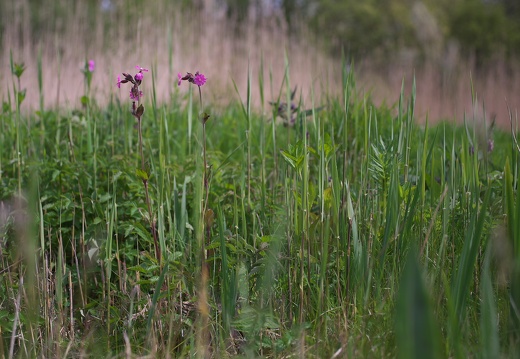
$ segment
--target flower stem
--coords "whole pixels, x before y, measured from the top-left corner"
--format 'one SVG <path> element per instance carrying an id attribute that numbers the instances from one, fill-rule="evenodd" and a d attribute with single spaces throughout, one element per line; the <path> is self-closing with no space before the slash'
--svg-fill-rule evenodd
<path id="1" fill-rule="evenodd" d="M 208 211 L 207 208 L 209 193 L 209 183 L 207 167 L 206 140 L 206 117 L 203 111 L 202 95 L 200 86 L 198 86 L 199 94 L 200 106 L 202 114 L 202 140 L 203 162 L 202 185 L 203 183 L 203 195 L 200 213 L 200 229 L 201 231 L 200 238 L 201 281 L 199 291 L 199 300 L 200 326 L 198 336 L 198 346 L 201 351 L 201 357 L 208 357 L 207 349 L 210 341 L 209 326 L 209 319 L 208 292 L 207 290 L 209 278 L 209 270 L 207 262 L 206 243 L 210 241 L 210 225 L 207 220 L 206 216 Z"/>
<path id="2" fill-rule="evenodd" d="M 203 198 L 204 196 L 204 201 L 202 209 L 202 215 L 204 215 L 207 209 L 207 205 L 209 194 L 209 183 L 207 167 L 206 140 L 206 121 L 207 119 L 205 114 L 203 111 L 203 105 L 201 92 L 201 88 L 202 87 L 198 86 L 200 105 L 201 110 L 202 114 L 202 133 L 203 139 L 202 144 L 203 148 L 203 177 L 204 193 Z"/>
<path id="3" fill-rule="evenodd" d="M 145 191 L 145 199 L 147 206 L 148 212 L 149 222 L 153 237 L 154 241 L 156 258 L 160 266 L 161 263 L 161 251 L 159 246 L 155 224 L 153 218 L 153 213 L 151 208 L 151 204 L 148 187 L 148 182 L 147 178 L 142 178 L 143 183 Z M 141 117 L 139 116 L 137 117 L 138 123 L 139 151 L 140 151 L 141 163 L 141 171 L 146 172 L 145 166 L 145 162 L 143 152 L 142 130 L 141 121 Z"/>

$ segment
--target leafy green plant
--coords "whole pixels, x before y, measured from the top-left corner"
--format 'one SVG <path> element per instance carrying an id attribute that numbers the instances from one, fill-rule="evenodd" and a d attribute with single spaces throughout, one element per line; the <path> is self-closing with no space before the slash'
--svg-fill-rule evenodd
<path id="1" fill-rule="evenodd" d="M 32 117 L 7 105 L 1 113 L 0 260 L 0 324 L 2 353 L 22 357 L 75 355 L 181 357 L 203 355 L 218 357 L 242 356 L 389 357 L 414 357 L 425 347 L 432 356 L 515 355 L 515 270 L 504 266 L 509 288 L 498 280 L 488 238 L 497 224 L 504 223 L 511 257 L 517 258 L 516 228 L 518 213 L 517 175 L 518 159 L 512 135 L 494 130 L 494 150 L 489 152 L 468 119 L 464 127 L 446 123 L 420 127 L 414 123 L 415 85 L 408 99 L 403 88 L 394 106 L 375 106 L 368 95 L 359 96 L 352 71 L 342 64 L 343 97 L 329 97 L 326 106 L 304 98 L 291 88 L 287 55 L 284 83 L 273 103 L 295 103 L 285 108 L 294 124 L 271 120 L 279 113 L 257 113 L 252 106 L 253 76 L 249 73 L 247 99 L 218 110 L 218 121 L 204 117 L 198 122 L 193 101 L 193 85 L 184 96 L 172 91 L 172 103 L 160 104 L 154 101 L 154 79 L 151 94 L 129 112 L 116 100 L 101 109 L 95 102 L 70 111 L 39 108 L 38 120 L 45 116 L 44 126 L 27 126 Z M 131 80 L 133 96 L 141 97 L 138 73 Z M 144 121 L 144 105 L 153 120 Z M 261 80 L 258 91 L 267 97 Z M 19 193 L 27 200 L 17 202 Z"/>

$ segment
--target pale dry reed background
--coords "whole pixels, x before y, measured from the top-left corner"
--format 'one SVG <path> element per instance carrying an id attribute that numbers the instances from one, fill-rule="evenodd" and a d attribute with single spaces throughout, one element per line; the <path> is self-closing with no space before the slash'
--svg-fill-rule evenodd
<path id="1" fill-rule="evenodd" d="M 310 103 L 312 95 L 316 103 L 325 103 L 327 95 L 341 92 L 341 54 L 329 55 L 319 46 L 320 40 L 300 25 L 297 36 L 288 36 L 282 14 L 272 9 L 261 17 L 252 15 L 240 26 L 231 23 L 213 2 L 207 0 L 203 11 L 180 10 L 180 6 L 162 1 L 149 1 L 145 8 L 132 7 L 126 2 L 109 1 L 110 8 L 103 11 L 99 5 L 94 11 L 85 3 L 59 2 L 67 15 L 55 18 L 52 12 L 39 14 L 43 19 L 50 19 L 36 35 L 31 33 L 30 1 L 20 0 L 3 7 L 4 26 L 1 59 L 4 69 L 0 74 L 0 100 L 5 101 L 10 87 L 9 55 L 12 50 L 14 61 L 25 63 L 27 69 L 22 78 L 22 87 L 28 90 L 23 109 L 36 109 L 39 104 L 37 59 L 40 51 L 43 65 L 44 95 L 45 106 L 76 107 L 85 90 L 81 70 L 86 59 L 93 59 L 97 62 L 92 84 L 92 95 L 100 105 L 106 104 L 111 95 L 126 96 L 115 87 L 116 75 L 122 71 L 133 71 L 135 64 L 155 69 L 157 97 L 159 102 L 169 101 L 173 92 L 178 91 L 176 84 L 177 72 L 202 70 L 210 80 L 206 102 L 225 105 L 238 98 L 233 83 L 235 82 L 243 99 L 246 95 L 248 68 L 252 75 L 253 103 L 259 109 L 258 74 L 263 60 L 266 101 L 279 96 L 285 72 L 285 55 L 290 63 L 290 82 L 292 87 L 297 86 L 304 102 Z M 428 58 L 419 66 L 405 54 L 398 54 L 381 68 L 381 59 L 368 58 L 354 65 L 359 89 L 370 94 L 376 103 L 395 104 L 404 78 L 406 93 L 410 93 L 414 75 L 417 85 L 417 101 L 416 112 L 420 120 L 454 119 L 461 121 L 465 114 L 472 115 L 472 84 L 480 105 L 485 107 L 485 115 L 489 121 L 496 117 L 497 124 L 505 128 L 510 127 L 507 103 L 513 110 L 518 109 L 520 88 L 519 66 L 496 60 L 485 68 L 476 70 L 472 61 L 463 59 L 456 46 L 440 46 L 433 36 L 426 36 L 424 41 L 431 42 L 432 51 L 427 52 Z"/>
<path id="2" fill-rule="evenodd" d="M 39 99 L 37 81 L 37 64 L 38 50 L 42 55 L 45 105 L 76 106 L 84 93 L 83 78 L 81 72 L 86 58 L 97 61 L 92 83 L 92 96 L 101 104 L 106 103 L 110 94 L 117 94 L 116 75 L 123 71 L 133 71 L 136 64 L 155 69 L 157 97 L 159 101 L 168 101 L 172 92 L 177 90 L 177 73 L 201 70 L 210 80 L 211 86 L 207 86 L 206 101 L 225 104 L 236 99 L 233 80 L 245 98 L 249 68 L 255 81 L 263 58 L 266 89 L 271 89 L 269 77 L 271 72 L 273 94 L 266 93 L 266 100 L 278 95 L 284 78 L 286 53 L 290 63 L 291 85 L 299 88 L 304 96 L 309 96 L 313 87 L 316 96 L 338 89 L 337 77 L 332 71 L 337 71 L 338 65 L 302 37 L 289 40 L 282 21 L 276 15 L 259 23 L 238 28 L 229 24 L 223 17 L 207 11 L 196 14 L 177 11 L 174 6 L 155 1 L 144 10 L 135 23 L 120 22 L 115 11 L 102 14 L 106 20 L 97 19 L 95 28 L 90 28 L 84 15 L 88 9 L 80 3 L 67 17 L 67 23 L 62 26 L 68 30 L 58 33 L 44 32 L 36 43 L 29 36 L 28 4 L 25 0 L 15 6 L 13 25 L 8 27 L 3 35 L 2 62 L 5 66 L 0 97 L 5 99 L 10 83 L 9 66 L 9 50 L 13 51 L 15 61 L 25 63 L 27 69 L 22 78 L 22 87 L 28 89 L 25 106 L 37 107 Z M 260 104 L 257 95 L 255 101 Z"/>

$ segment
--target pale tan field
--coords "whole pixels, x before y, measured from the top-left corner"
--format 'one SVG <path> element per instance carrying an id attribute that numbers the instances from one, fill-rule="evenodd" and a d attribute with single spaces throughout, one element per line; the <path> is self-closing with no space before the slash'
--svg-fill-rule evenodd
<path id="1" fill-rule="evenodd" d="M 224 14 L 208 4 L 203 12 L 192 14 L 161 1 L 150 1 L 145 9 L 126 8 L 123 2 L 112 1 L 113 9 L 103 12 L 100 8 L 90 9 L 82 1 L 74 6 L 57 0 L 66 16 L 56 17 L 51 8 L 38 15 L 47 20 L 35 32 L 27 0 L 22 0 L 4 5 L 3 24 L 1 62 L 4 68 L 0 75 L 0 100 L 5 101 L 12 86 L 12 79 L 9 69 L 10 50 L 15 62 L 24 62 L 27 68 L 22 77 L 21 86 L 27 89 L 27 96 L 22 109 L 28 112 L 39 107 L 39 98 L 37 57 L 41 52 L 43 70 L 44 102 L 46 107 L 70 108 L 78 105 L 85 88 L 81 70 L 86 59 L 95 59 L 96 67 L 93 77 L 91 95 L 101 105 L 107 103 L 111 96 L 127 97 L 127 89 L 117 90 L 116 75 L 123 71 L 132 72 L 137 64 L 154 70 L 156 94 L 159 102 L 169 101 L 173 93 L 187 91 L 186 85 L 178 89 L 176 82 L 178 72 L 201 71 L 210 79 L 205 89 L 205 102 L 224 106 L 238 98 L 232 81 L 237 84 L 242 100 L 246 97 L 248 70 L 251 76 L 253 105 L 258 109 L 262 108 L 259 93 L 259 77 L 262 60 L 265 101 L 272 100 L 280 95 L 280 90 L 287 88 L 283 85 L 286 55 L 289 62 L 290 88 L 296 87 L 306 107 L 310 107 L 313 97 L 316 105 L 324 104 L 329 96 L 341 94 L 341 54 L 327 54 L 319 45 L 319 40 L 301 25 L 296 36 L 288 38 L 282 14 L 273 12 L 259 20 L 253 18 L 239 27 L 228 22 Z M 457 50 L 451 47 L 439 56 L 440 60 L 420 65 L 405 55 L 397 54 L 381 69 L 381 59 L 368 58 L 355 64 L 356 80 L 360 94 L 371 94 L 376 103 L 396 104 L 404 78 L 405 94 L 409 97 L 414 74 L 417 82 L 416 114 L 419 120 L 462 119 L 465 113 L 473 117 L 471 83 L 488 122 L 494 117 L 500 126 L 506 128 L 510 126 L 507 103 L 514 112 L 519 106 L 520 77 L 518 68 L 495 60 L 483 70 L 476 71 L 470 61 L 462 60 Z M 150 95 L 152 83 L 150 76 L 145 83 L 145 96 Z"/>

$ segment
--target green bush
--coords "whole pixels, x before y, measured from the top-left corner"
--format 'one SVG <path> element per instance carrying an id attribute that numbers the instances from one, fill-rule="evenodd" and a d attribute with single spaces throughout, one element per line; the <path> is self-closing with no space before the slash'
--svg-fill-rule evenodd
<path id="1" fill-rule="evenodd" d="M 395 2 L 390 4 L 376 0 L 359 2 L 355 1 L 334 1 L 326 0 L 320 2 L 318 9 L 311 22 L 313 27 L 324 39 L 328 39 L 327 45 L 335 52 L 342 49 L 346 50 L 350 56 L 357 57 L 380 51 L 388 52 L 399 46 L 405 46 L 415 43 L 415 39 L 409 15 L 409 9 L 405 2 Z"/>
<path id="2" fill-rule="evenodd" d="M 505 50 L 507 42 L 506 37 L 509 20 L 506 18 L 502 5 L 484 4 L 479 1 L 465 1 L 457 4 L 450 19 L 450 35 L 454 38 L 458 40 L 462 48 L 468 52 L 474 54 L 478 62 L 484 61 L 490 58 L 493 54 Z"/>

